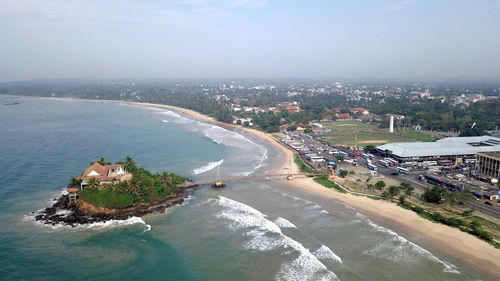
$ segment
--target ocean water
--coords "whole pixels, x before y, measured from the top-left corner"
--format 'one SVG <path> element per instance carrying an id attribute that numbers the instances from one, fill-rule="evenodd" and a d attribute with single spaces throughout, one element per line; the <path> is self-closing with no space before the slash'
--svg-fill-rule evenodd
<path id="1" fill-rule="evenodd" d="M 170 209 L 164 214 L 156 214 L 120 222 L 114 221 L 83 227 L 46 226 L 33 222 L 33 212 L 45 207 L 59 195 L 71 177 L 80 174 L 89 162 L 101 156 L 114 162 L 130 156 L 141 166 L 156 171 L 168 170 L 193 179 L 215 178 L 217 164 L 221 167 L 222 176 L 243 175 L 262 172 L 278 163 L 284 157 L 279 152 L 251 136 L 197 121 L 167 110 L 111 103 L 21 98 L 17 99 L 0 96 L 0 222 L 0 280 L 65 280 L 69 279 L 104 280 L 386 280 L 494 280 L 492 276 L 443 251 L 424 238 L 372 218 L 335 200 L 322 198 L 282 184 L 275 180 L 249 180 L 227 183 L 226 188 L 214 190 L 207 186 L 198 188 L 185 204 Z M 3 105 L 17 101 L 19 105 Z"/>

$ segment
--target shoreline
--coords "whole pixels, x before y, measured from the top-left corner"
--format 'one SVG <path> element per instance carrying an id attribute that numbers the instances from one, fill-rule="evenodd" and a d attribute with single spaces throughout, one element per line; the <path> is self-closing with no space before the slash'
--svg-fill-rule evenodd
<path id="1" fill-rule="evenodd" d="M 500 251 L 488 243 L 458 229 L 441 224 L 435 223 L 420 217 L 413 212 L 402 208 L 393 203 L 385 201 L 375 201 L 371 199 L 350 194 L 343 194 L 314 182 L 312 178 L 297 178 L 291 181 L 281 180 L 286 185 L 319 196 L 340 201 L 346 205 L 356 208 L 368 215 L 401 227 L 421 236 L 446 252 L 473 266 L 487 271 L 500 279 Z M 72 100 L 98 102 L 110 102 L 141 106 L 147 106 L 171 110 L 182 113 L 192 118 L 216 125 L 231 128 L 245 132 L 264 141 L 278 150 L 285 156 L 284 161 L 276 167 L 270 167 L 273 171 L 288 173 L 288 162 L 292 161 L 292 172 L 297 172 L 298 168 L 293 159 L 294 153 L 269 134 L 259 131 L 217 121 L 213 118 L 188 109 L 167 105 L 148 103 L 113 100 L 98 100 L 71 98 L 24 96 L 11 95 L 3 95 L 3 96 L 27 98 L 38 98 L 58 100 Z"/>

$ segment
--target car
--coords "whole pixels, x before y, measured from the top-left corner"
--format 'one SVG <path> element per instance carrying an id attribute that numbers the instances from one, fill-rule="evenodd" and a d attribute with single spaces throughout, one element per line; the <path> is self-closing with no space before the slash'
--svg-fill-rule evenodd
<path id="1" fill-rule="evenodd" d="M 390 175 L 395 176 L 399 175 L 398 174 L 397 172 L 391 172 Z"/>
<path id="2" fill-rule="evenodd" d="M 492 206 L 492 203 L 488 201 L 483 202 L 488 205 Z"/>

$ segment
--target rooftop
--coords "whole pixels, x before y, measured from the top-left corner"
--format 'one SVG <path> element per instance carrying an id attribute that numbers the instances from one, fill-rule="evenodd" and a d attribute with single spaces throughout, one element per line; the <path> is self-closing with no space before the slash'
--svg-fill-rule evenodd
<path id="1" fill-rule="evenodd" d="M 401 157 L 415 157 L 438 156 L 461 155 L 473 155 L 479 152 L 500 152 L 500 138 L 497 138 L 484 135 L 486 136 L 466 137 L 453 137 L 441 139 L 434 142 L 412 142 L 388 143 L 377 147 L 377 149 L 384 151 L 390 151 L 395 155 Z"/>

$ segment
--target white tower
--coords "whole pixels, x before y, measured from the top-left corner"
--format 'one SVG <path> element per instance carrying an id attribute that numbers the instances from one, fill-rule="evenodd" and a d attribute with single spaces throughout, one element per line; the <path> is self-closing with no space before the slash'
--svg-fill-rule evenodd
<path id="1" fill-rule="evenodd" d="M 392 134 L 394 131 L 394 117 L 392 114 L 390 117 L 389 132 L 390 133 Z"/>

